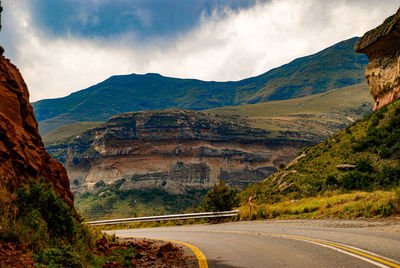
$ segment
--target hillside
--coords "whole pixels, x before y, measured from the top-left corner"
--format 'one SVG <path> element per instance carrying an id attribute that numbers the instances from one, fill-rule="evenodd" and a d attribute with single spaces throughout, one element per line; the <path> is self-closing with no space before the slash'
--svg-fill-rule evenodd
<path id="1" fill-rule="evenodd" d="M 106 122 L 77 122 L 79 123 L 75 123 L 62 126 L 48 133 L 42 137 L 44 144 L 50 144 L 69 137 L 74 136 L 89 129 L 93 128 L 105 123 Z"/>
<path id="2" fill-rule="evenodd" d="M 262 103 L 237 106 L 224 107 L 207 110 L 210 113 L 229 116 L 238 116 L 246 120 L 250 126 L 267 130 L 271 132 L 271 136 L 278 137 L 284 139 L 302 139 L 317 142 L 322 141 L 356 120 L 360 119 L 371 112 L 373 107 L 373 101 L 370 96 L 368 87 L 365 83 L 355 85 L 331 90 L 327 92 L 300 98 Z"/>
<path id="3" fill-rule="evenodd" d="M 297 200 L 317 196 L 332 195 L 332 191 L 336 194 L 344 194 L 356 190 L 367 191 L 386 190 L 392 190 L 400 186 L 400 156 L 399 152 L 400 144 L 399 136 L 400 130 L 400 100 L 397 100 L 351 125 L 331 137 L 322 143 L 314 147 L 304 149 L 298 153 L 298 157 L 288 165 L 261 182 L 250 186 L 241 192 L 244 201 L 248 195 L 255 195 L 258 204 L 271 204 L 284 201 Z M 400 209 L 390 198 L 384 206 L 385 211 L 376 212 L 388 215 Z M 365 214 L 368 202 L 364 202 L 360 208 L 359 213 Z M 379 207 L 385 200 L 379 200 L 379 203 L 373 205 Z M 321 209 L 322 204 L 314 208 L 314 210 Z M 286 213 L 291 213 L 287 208 Z"/>
<path id="4" fill-rule="evenodd" d="M 244 205 L 249 195 L 253 195 L 258 205 L 257 214 L 261 217 L 303 218 L 308 217 L 368 217 L 396 215 L 400 214 L 400 93 L 399 89 L 400 81 L 400 58 L 399 54 L 400 34 L 400 8 L 396 14 L 388 18 L 379 26 L 367 32 L 355 45 L 355 51 L 368 55 L 369 61 L 365 74 L 370 91 L 375 103 L 373 113 L 347 127 L 315 147 L 303 149 L 291 163 L 264 180 L 243 190 L 241 196 Z M 254 218 L 256 214 L 250 215 L 244 216 Z"/>
<path id="5" fill-rule="evenodd" d="M 239 106 L 230 106 L 206 110 L 205 112 L 237 119 L 241 118 L 247 122 L 251 127 L 263 129 L 270 133 L 269 137 L 290 140 L 307 140 L 311 142 L 315 142 L 322 141 L 334 133 L 342 129 L 350 123 L 361 118 L 371 112 L 373 107 L 373 101 L 370 96 L 367 84 L 357 84 L 357 85 L 331 90 L 327 92 L 290 100 L 274 101 L 264 103 L 243 105 Z M 88 129 L 101 125 L 104 122 L 80 122 L 59 127 L 43 136 L 43 140 L 46 146 L 57 141 L 76 135 Z"/>
<path id="6" fill-rule="evenodd" d="M 116 114 L 133 111 L 176 108 L 200 110 L 219 107 L 286 99 L 306 96 L 360 83 L 364 80 L 363 73 L 368 60 L 364 55 L 357 54 L 352 50 L 357 38 L 353 38 L 334 45 L 316 54 L 297 59 L 287 64 L 258 76 L 234 82 L 209 82 L 192 79 L 181 79 L 165 77 L 158 74 L 112 76 L 108 79 L 87 89 L 81 90 L 63 98 L 43 100 L 33 103 L 34 110 L 42 135 L 60 126 L 77 122 L 94 121 L 104 121 Z"/>

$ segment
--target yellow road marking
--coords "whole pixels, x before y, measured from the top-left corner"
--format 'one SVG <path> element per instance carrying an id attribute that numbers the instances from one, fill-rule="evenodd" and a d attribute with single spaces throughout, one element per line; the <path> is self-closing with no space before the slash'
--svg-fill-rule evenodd
<path id="1" fill-rule="evenodd" d="M 338 248 L 343 249 L 347 251 L 352 252 L 358 255 L 368 258 L 387 265 L 397 268 L 400 268 L 400 265 L 399 265 L 371 255 L 360 251 L 343 246 L 335 244 L 328 242 L 318 240 L 309 238 L 305 238 L 301 237 L 287 235 L 289 236 L 286 237 L 291 238 L 306 240 L 315 242 L 332 246 Z"/>
<path id="2" fill-rule="evenodd" d="M 400 265 L 369 254 L 350 248 L 345 246 L 339 245 L 329 242 L 319 240 L 311 238 L 296 236 L 290 235 L 276 234 L 270 233 L 254 232 L 246 231 L 224 230 L 206 230 L 203 232 L 217 232 L 232 233 L 247 234 L 256 235 L 267 236 L 284 238 L 295 239 L 299 240 L 315 242 L 316 243 L 328 245 L 332 247 L 340 249 L 357 254 L 358 255 L 378 262 L 395 268 L 400 268 Z"/>
<path id="3" fill-rule="evenodd" d="M 198 260 L 198 264 L 199 268 L 208 268 L 208 265 L 207 260 L 204 254 L 196 247 L 195 246 L 185 242 L 167 239 L 152 238 L 146 237 L 133 237 L 129 236 L 125 237 L 126 236 L 120 236 L 120 238 L 125 238 L 142 239 L 157 240 L 166 241 L 183 245 L 188 247 L 193 251 L 196 256 Z"/>

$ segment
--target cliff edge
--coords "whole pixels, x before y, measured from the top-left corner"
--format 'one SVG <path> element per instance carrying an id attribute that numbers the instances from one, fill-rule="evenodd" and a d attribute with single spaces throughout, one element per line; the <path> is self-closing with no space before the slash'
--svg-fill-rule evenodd
<path id="1" fill-rule="evenodd" d="M 118 185 L 122 183 L 119 190 L 148 189 L 158 189 L 179 195 L 191 189 L 209 189 L 221 179 L 229 184 L 241 188 L 265 178 L 278 168 L 281 163 L 286 163 L 293 159 L 297 150 L 311 143 L 304 141 L 288 141 L 271 139 L 268 131 L 250 127 L 243 119 L 215 115 L 204 112 L 185 110 L 163 110 L 128 113 L 117 115 L 104 124 L 63 140 L 48 144 L 47 148 L 50 154 L 65 165 L 69 176 L 73 193 L 82 193 L 92 189 L 97 184 Z"/>
<path id="2" fill-rule="evenodd" d="M 18 69 L 7 59 L 3 56 L 0 56 L 0 159 L 0 179 L 6 181 L 14 191 L 22 183 L 28 182 L 29 178 L 36 179 L 43 177 L 45 181 L 51 183 L 58 194 L 73 208 L 73 196 L 70 190 L 67 174 L 63 166 L 55 160 L 46 152 L 40 135 L 38 131 L 38 125 L 35 118 L 32 107 L 29 101 L 29 95 L 27 87 Z"/>
<path id="3" fill-rule="evenodd" d="M 355 52 L 363 53 L 367 55 L 369 59 L 369 63 L 366 69 L 365 75 L 372 95 L 375 101 L 374 111 L 400 97 L 400 8 L 397 13 L 388 18 L 378 27 L 369 31 L 355 43 Z"/>

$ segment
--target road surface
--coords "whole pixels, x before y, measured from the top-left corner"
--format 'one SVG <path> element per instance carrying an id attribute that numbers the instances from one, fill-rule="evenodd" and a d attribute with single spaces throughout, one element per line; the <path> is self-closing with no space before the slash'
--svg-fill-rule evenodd
<path id="1" fill-rule="evenodd" d="M 177 240 L 192 245 L 205 255 L 209 267 L 330 267 L 400 267 L 400 220 L 387 222 L 347 221 L 327 220 L 297 221 L 263 221 L 227 223 L 155 228 L 118 230 L 106 232 L 122 238 L 133 237 Z"/>

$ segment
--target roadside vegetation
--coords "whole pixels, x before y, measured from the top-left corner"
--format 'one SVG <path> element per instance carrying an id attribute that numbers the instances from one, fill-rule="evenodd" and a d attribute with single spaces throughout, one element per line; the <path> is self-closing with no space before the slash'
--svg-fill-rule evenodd
<path id="1" fill-rule="evenodd" d="M 79 212 L 88 220 L 93 220 L 108 219 L 130 217 L 135 217 L 170 214 L 177 213 L 191 212 L 199 206 L 208 190 L 193 190 L 189 191 L 185 194 L 171 194 L 165 191 L 155 189 L 147 191 L 143 190 L 119 190 L 120 185 L 106 186 L 104 182 L 100 182 L 96 184 L 94 192 L 87 192 L 81 195 L 75 196 L 75 205 Z"/>
<path id="2" fill-rule="evenodd" d="M 207 192 L 201 204 L 201 209 L 206 212 L 230 211 L 231 210 L 239 205 L 239 199 L 237 193 L 240 191 L 236 188 L 232 188 L 225 184 L 225 182 L 221 180 L 218 184 L 214 184 L 214 186 L 211 190 Z"/>
<path id="3" fill-rule="evenodd" d="M 354 191 L 350 193 L 327 192 L 320 196 L 307 198 L 296 200 L 285 201 L 269 204 L 259 203 L 256 199 L 252 209 L 252 213 L 250 214 L 248 205 L 244 204 L 239 208 L 241 211 L 240 220 L 271 219 L 315 219 L 332 218 L 347 219 L 363 217 L 364 218 L 379 218 L 400 215 L 400 187 L 392 191 L 375 191 L 371 192 L 359 191 Z"/>
<path id="4" fill-rule="evenodd" d="M 0 185 L 0 194 L 1 198 L 0 203 L 0 244 L 4 244 L 11 243 L 17 249 L 31 253 L 35 262 L 46 267 L 79 267 L 95 265 L 95 258 L 93 254 L 95 247 L 95 237 L 76 217 L 72 209 L 56 194 L 51 186 L 41 181 L 30 181 L 28 185 L 23 185 L 14 194 L 10 191 L 8 185 Z"/>
<path id="5" fill-rule="evenodd" d="M 299 157 L 289 165 L 280 169 L 268 178 L 245 189 L 239 194 L 242 202 L 242 208 L 245 208 L 248 195 L 253 195 L 255 204 L 252 215 L 245 214 L 248 209 L 243 209 L 242 219 L 284 217 L 282 218 L 323 217 L 378 217 L 396 215 L 400 214 L 400 102 L 396 101 L 386 106 L 342 130 L 324 142 L 314 147 L 304 149 L 298 153 Z"/>
<path id="6" fill-rule="evenodd" d="M 0 267 L 66 267 L 71 268 L 96 267 L 132 267 L 136 263 L 148 262 L 156 254 L 157 246 L 146 251 L 137 243 L 118 243 L 114 237 L 104 236 L 99 229 L 91 228 L 82 223 L 83 219 L 76 215 L 71 207 L 64 202 L 62 198 L 57 195 L 51 186 L 43 181 L 31 181 L 27 184 L 22 186 L 16 191 L 11 191 L 9 185 L 5 185 L 3 180 L 0 184 Z M 179 256 L 178 261 L 183 257 Z"/>

